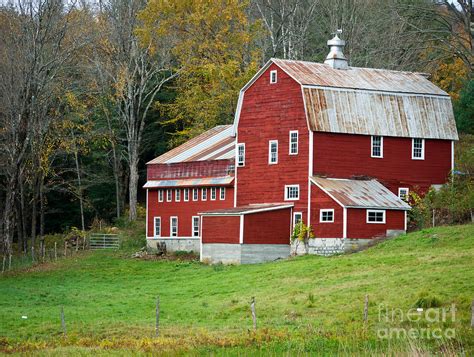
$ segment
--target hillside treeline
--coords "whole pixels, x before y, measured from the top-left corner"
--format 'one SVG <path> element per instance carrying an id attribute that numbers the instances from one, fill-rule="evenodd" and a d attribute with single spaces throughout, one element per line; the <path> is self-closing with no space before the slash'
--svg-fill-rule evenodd
<path id="1" fill-rule="evenodd" d="M 97 218 L 109 221 L 126 214 L 130 220 L 136 220 L 147 161 L 189 138 L 215 125 L 232 123 L 239 90 L 270 57 L 316 61 L 323 61 L 327 53 L 326 42 L 335 30 L 341 28 L 347 44 L 345 52 L 352 66 L 356 66 L 427 72 L 435 83 L 450 93 L 454 101 L 459 130 L 474 133 L 472 101 L 474 86 L 471 80 L 473 46 L 471 1 L 395 0 L 217 0 L 100 0 L 96 1 L 34 0 L 2 1 L 0 9 L 0 242 L 5 253 L 10 254 L 14 243 L 24 252 L 41 243 L 45 233 L 63 231 L 74 225 L 84 230 Z"/>

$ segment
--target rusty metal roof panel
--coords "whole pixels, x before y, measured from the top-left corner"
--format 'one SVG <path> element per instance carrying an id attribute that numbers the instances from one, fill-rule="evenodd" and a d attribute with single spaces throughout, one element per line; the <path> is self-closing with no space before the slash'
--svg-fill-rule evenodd
<path id="1" fill-rule="evenodd" d="M 196 178 L 184 179 L 162 180 L 151 180 L 147 181 L 143 188 L 167 188 L 174 187 L 178 188 L 183 187 L 193 187 L 200 186 L 198 187 L 219 186 L 224 186 L 229 185 L 233 183 L 234 177 L 232 176 L 227 176 L 223 177 Z"/>
<path id="2" fill-rule="evenodd" d="M 155 164 L 172 163 L 194 161 L 216 160 L 234 157 L 235 139 L 233 135 L 233 125 L 221 125 L 213 128 L 188 141 L 181 145 L 148 162 L 147 164 Z"/>
<path id="3" fill-rule="evenodd" d="M 433 95 L 448 96 L 448 94 L 429 81 L 424 75 L 420 73 L 368 68 L 350 67 L 346 70 L 335 69 L 327 64 L 302 61 L 275 59 L 270 60 L 281 68 L 298 82 L 303 85 L 311 85 L 342 88 L 407 93 L 429 94 Z"/>
<path id="4" fill-rule="evenodd" d="M 383 209 L 406 210 L 410 210 L 410 206 L 404 201 L 397 196 L 376 180 L 360 180 L 340 179 L 316 177 L 314 175 L 310 180 L 343 206 L 347 208 L 366 208 Z"/>
<path id="5" fill-rule="evenodd" d="M 311 130 L 316 131 L 352 134 L 429 138 L 435 139 L 458 140 L 458 136 L 450 97 L 366 91 L 347 89 L 307 87 L 303 85 L 303 92 L 307 116 Z"/>
<path id="6" fill-rule="evenodd" d="M 223 209 L 209 211 L 203 212 L 197 214 L 210 216 L 214 215 L 218 216 L 227 215 L 239 215 L 256 213 L 270 211 L 275 210 L 292 208 L 294 206 L 293 203 L 262 203 L 258 204 L 253 204 L 235 207 Z"/>

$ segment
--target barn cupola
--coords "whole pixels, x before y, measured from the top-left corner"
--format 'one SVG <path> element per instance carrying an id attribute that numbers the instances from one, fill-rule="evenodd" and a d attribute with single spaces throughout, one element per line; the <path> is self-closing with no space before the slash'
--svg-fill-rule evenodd
<path id="1" fill-rule="evenodd" d="M 337 30 L 334 34 L 333 38 L 327 42 L 328 48 L 329 46 L 330 51 L 324 63 L 330 66 L 335 69 L 342 69 L 340 70 L 348 69 L 348 62 L 346 58 L 343 53 L 343 50 L 345 45 L 345 41 L 339 38 L 338 35 L 342 33 L 342 30 Z"/>

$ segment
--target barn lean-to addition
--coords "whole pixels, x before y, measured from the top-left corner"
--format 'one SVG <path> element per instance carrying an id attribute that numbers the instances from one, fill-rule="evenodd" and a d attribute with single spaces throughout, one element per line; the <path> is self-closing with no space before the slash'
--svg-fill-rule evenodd
<path id="1" fill-rule="evenodd" d="M 327 42 L 331 50 L 325 63 L 271 59 L 240 92 L 234 125 L 216 127 L 149 162 L 147 184 L 147 241 L 150 248 L 156 247 L 157 242 L 165 242 L 170 250 L 193 250 L 200 253 L 202 260 L 213 262 L 252 263 L 286 257 L 291 253 L 290 235 L 295 224 L 301 220 L 313 227 L 315 238 L 310 241 L 309 252 L 319 254 L 342 251 L 365 243 L 376 237 L 394 236 L 406 231 L 408 205 L 404 200 L 410 191 L 425 192 L 431 187 L 445 184 L 454 164 L 454 142 L 458 139 L 450 97 L 429 81 L 424 74 L 374 69 L 349 67 L 342 51 L 345 42 L 336 37 Z"/>

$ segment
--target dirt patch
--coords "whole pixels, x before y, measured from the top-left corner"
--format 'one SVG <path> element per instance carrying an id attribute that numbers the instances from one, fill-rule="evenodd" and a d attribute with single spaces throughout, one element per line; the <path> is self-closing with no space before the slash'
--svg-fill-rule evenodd
<path id="1" fill-rule="evenodd" d="M 136 259 L 145 260 L 173 261 L 199 261 L 199 256 L 192 252 L 180 252 L 182 251 L 177 252 L 162 254 L 164 253 L 159 253 L 143 251 L 140 251 L 132 254 L 132 258 Z"/>

